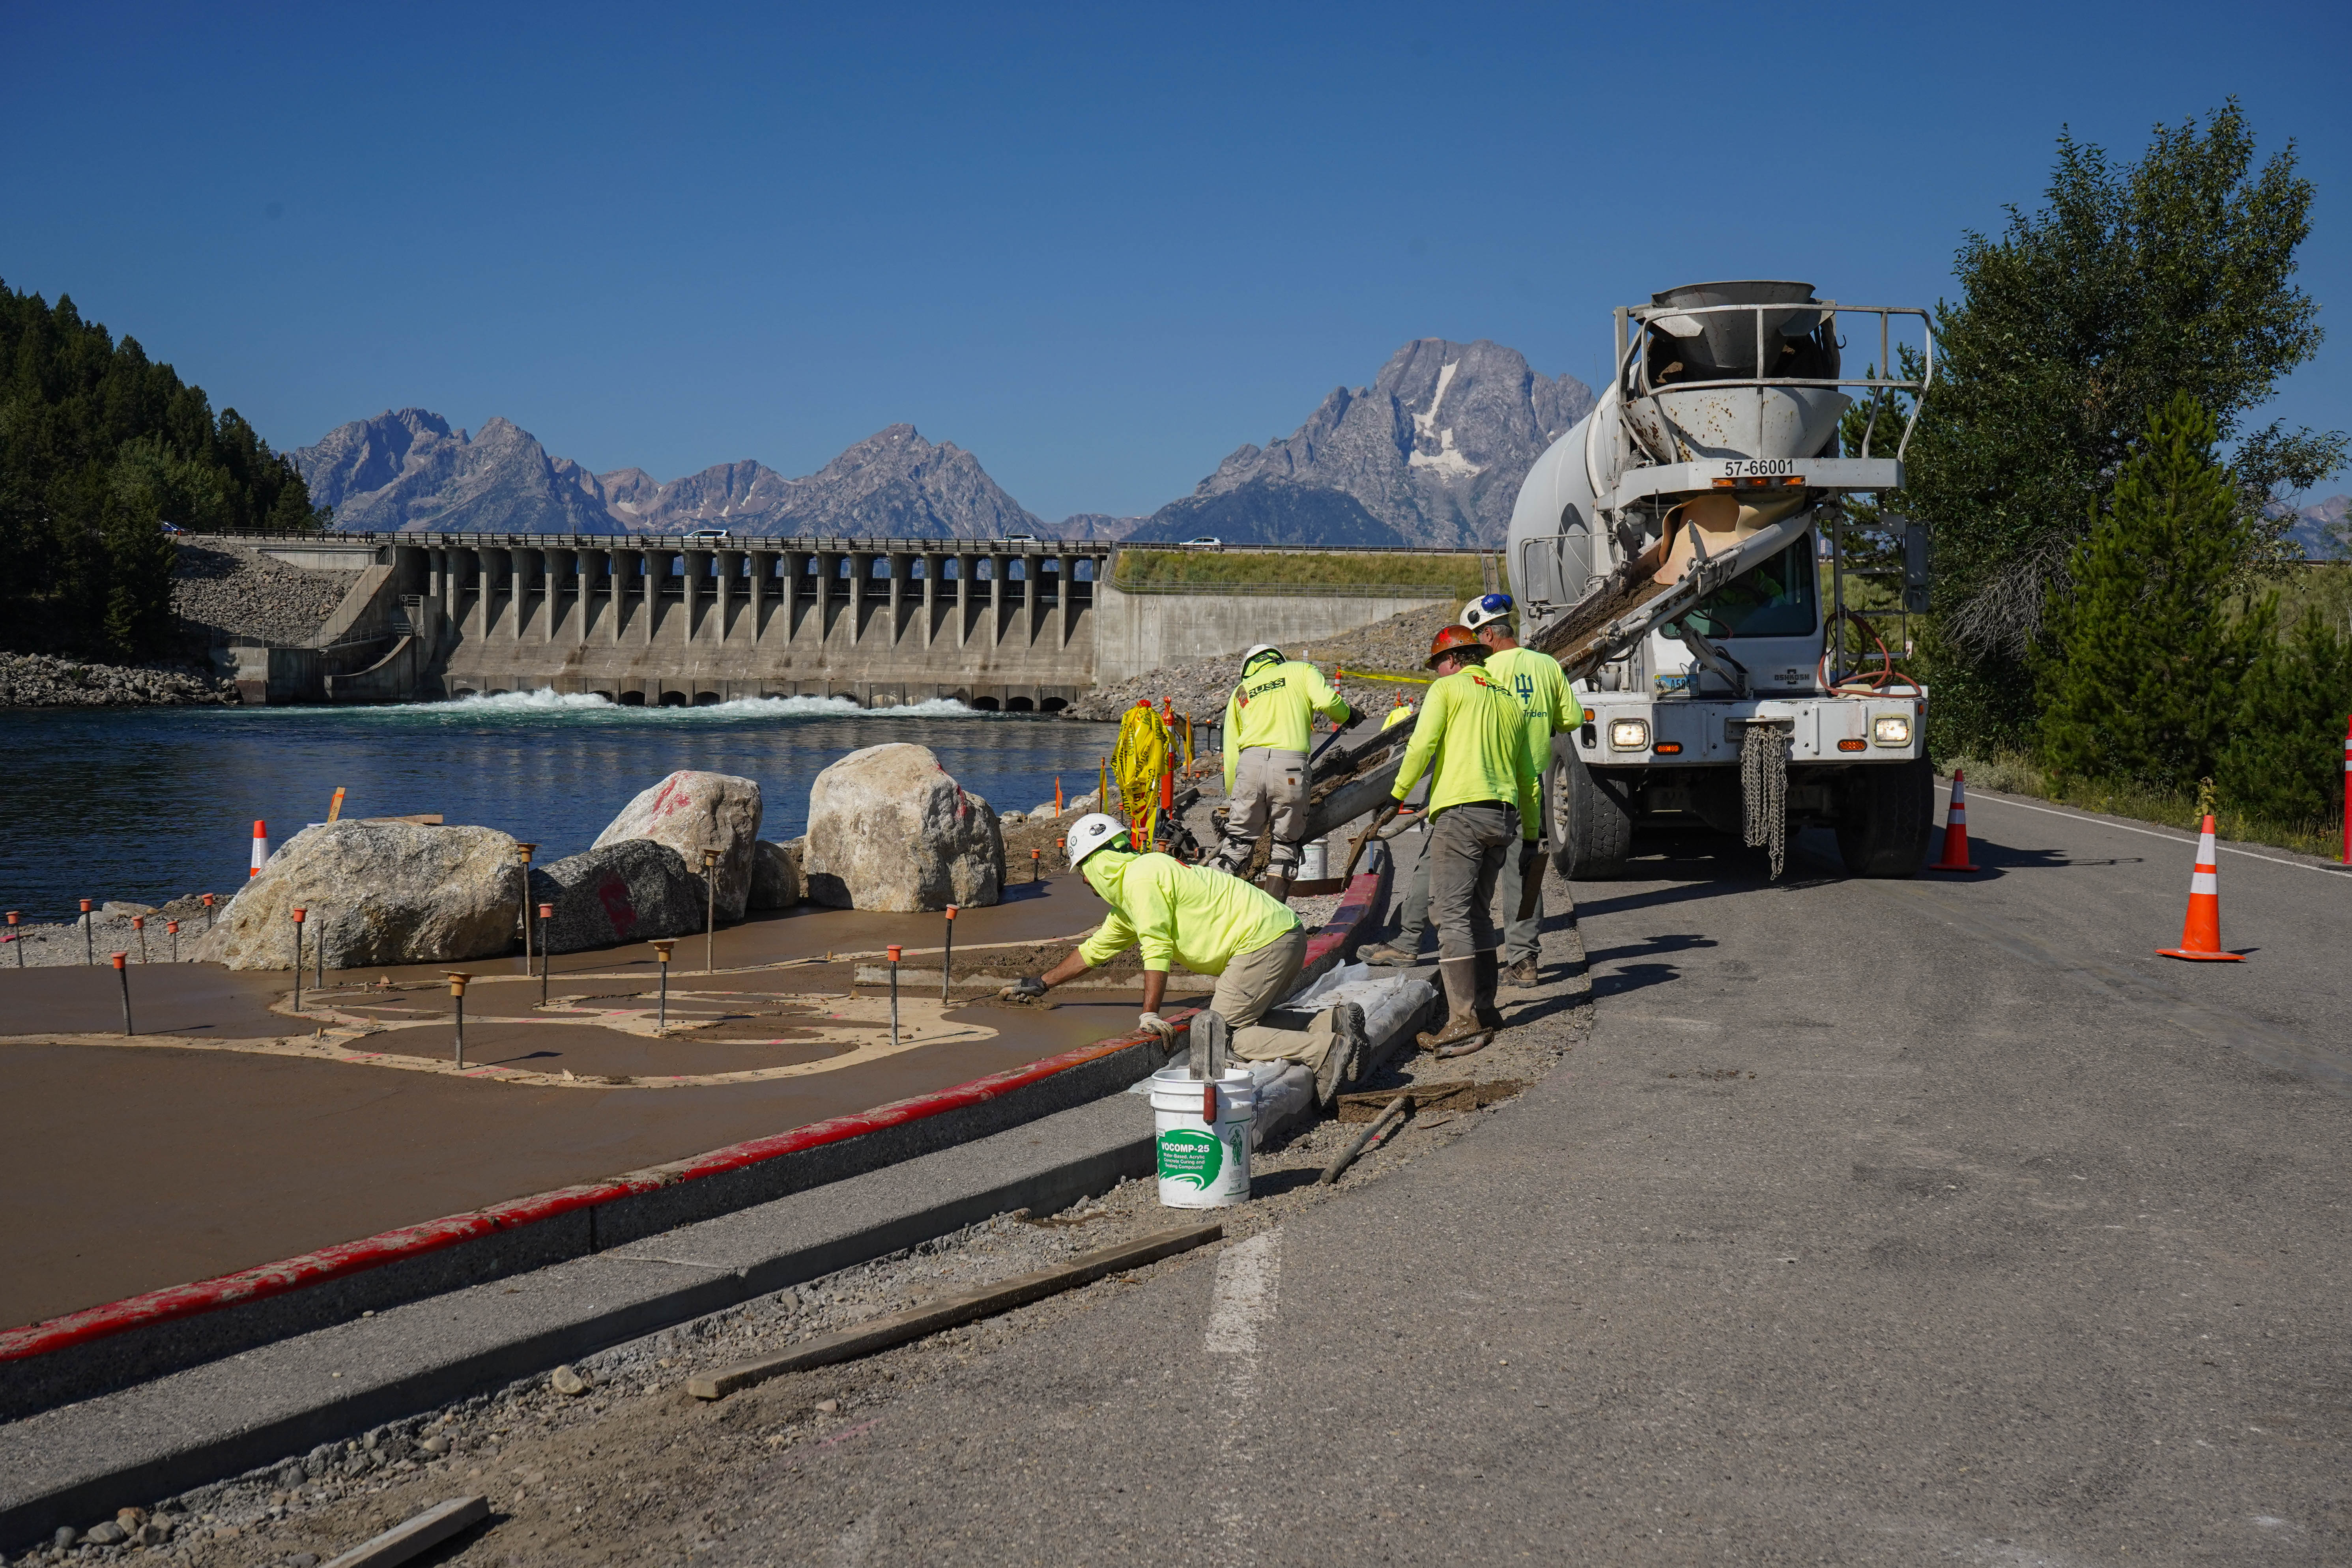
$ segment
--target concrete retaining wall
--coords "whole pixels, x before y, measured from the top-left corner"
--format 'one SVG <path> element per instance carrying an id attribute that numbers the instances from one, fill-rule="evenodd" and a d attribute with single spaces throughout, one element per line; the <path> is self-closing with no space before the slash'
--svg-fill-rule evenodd
<path id="1" fill-rule="evenodd" d="M 1190 591 L 1179 594 L 1126 594 L 1108 584 L 1097 586 L 1092 681 L 1107 685 L 1179 663 L 1234 655 L 1257 642 L 1272 643 L 1295 652 L 1318 639 L 1339 636 L 1403 612 L 1435 604 L 1453 604 L 1451 598 L 1368 595 L 1296 596 L 1225 595 Z"/>

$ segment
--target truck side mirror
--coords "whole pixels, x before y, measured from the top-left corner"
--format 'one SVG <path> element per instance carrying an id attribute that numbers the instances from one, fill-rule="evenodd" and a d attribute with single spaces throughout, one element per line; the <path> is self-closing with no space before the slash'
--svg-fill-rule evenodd
<path id="1" fill-rule="evenodd" d="M 1905 573 L 1904 576 L 1903 608 L 1909 613 L 1925 613 L 1929 609 L 1930 584 L 1928 529 L 1926 524 L 1916 520 L 1907 520 L 1904 524 L 1903 537 Z"/>

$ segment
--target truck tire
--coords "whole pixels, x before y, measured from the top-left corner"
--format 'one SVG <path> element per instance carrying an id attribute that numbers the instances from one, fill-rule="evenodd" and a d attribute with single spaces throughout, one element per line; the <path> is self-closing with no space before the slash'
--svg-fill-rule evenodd
<path id="1" fill-rule="evenodd" d="M 1872 878 L 1909 878 L 1921 868 L 1933 833 L 1934 777 L 1932 765 L 1926 758 L 1898 763 L 1856 767 L 1841 792 L 1836 837 L 1844 867 L 1851 876 Z"/>
<path id="2" fill-rule="evenodd" d="M 1545 777 L 1546 830 L 1553 848 L 1553 862 L 1560 875 L 1572 880 L 1609 880 L 1622 876 L 1630 852 L 1633 819 L 1629 784 L 1594 776 L 1566 736 L 1555 742 L 1552 767 Z"/>

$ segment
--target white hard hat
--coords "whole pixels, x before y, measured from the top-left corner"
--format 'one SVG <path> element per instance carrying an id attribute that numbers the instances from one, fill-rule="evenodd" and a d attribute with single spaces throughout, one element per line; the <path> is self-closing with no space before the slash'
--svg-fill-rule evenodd
<path id="1" fill-rule="evenodd" d="M 1496 622 L 1503 621 L 1511 615 L 1514 605 L 1511 595 L 1495 593 L 1483 595 L 1466 605 L 1458 624 L 1474 632 Z"/>
<path id="2" fill-rule="evenodd" d="M 1261 656 L 1271 654 L 1279 658 L 1283 657 L 1282 649 L 1273 645 L 1260 643 L 1250 647 L 1244 655 L 1241 662 L 1242 668 L 1245 672 Z"/>
<path id="3" fill-rule="evenodd" d="M 1079 819 L 1066 835 L 1068 863 L 1072 869 L 1077 868 L 1088 855 L 1108 845 L 1126 843 L 1129 831 L 1108 814 L 1091 813 Z"/>

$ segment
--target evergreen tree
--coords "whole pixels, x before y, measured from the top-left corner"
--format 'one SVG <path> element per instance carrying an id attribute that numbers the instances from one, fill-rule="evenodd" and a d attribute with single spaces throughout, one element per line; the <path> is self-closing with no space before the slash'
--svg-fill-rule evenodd
<path id="1" fill-rule="evenodd" d="M 2334 817 L 2342 805 L 2342 752 L 2347 718 L 2352 718 L 2352 641 L 2327 625 L 2315 607 L 2307 609 L 2290 638 L 2274 640 L 2260 651 L 2242 685 L 2229 739 L 2220 756 L 2216 780 L 2224 799 L 2239 808 L 2290 824 Z"/>
<path id="2" fill-rule="evenodd" d="M 2056 651 L 2041 661 L 2042 758 L 2053 775 L 2128 778 L 2184 790 L 2211 773 L 2235 712 L 2242 678 L 2262 648 L 2274 641 L 2274 596 L 2232 625 L 2226 609 L 2227 592 L 2255 541 L 2234 477 L 2212 454 L 2219 435 L 2212 418 L 2184 391 L 2157 411 L 2117 478 L 2107 504 L 2092 510 L 2086 536 L 2072 553 L 2064 584 L 2051 591 L 2045 611 Z"/>
<path id="3" fill-rule="evenodd" d="M 2246 516 L 2242 566 L 2273 555 L 2284 521 L 2262 515 L 2272 495 L 2307 489 L 2338 468 L 2347 448 L 2342 433 L 2242 428 L 2243 416 L 2268 398 L 2277 379 L 2315 356 L 2322 336 L 2315 302 L 2293 283 L 2297 248 L 2308 236 L 2313 186 L 2297 174 L 2293 143 L 2256 168 L 2253 134 L 2232 100 L 2203 125 L 2158 126 L 2139 161 L 2127 164 L 2062 133 L 2043 208 L 2031 214 L 2013 207 L 1999 237 L 1969 233 L 1955 261 L 1963 297 L 1938 309 L 1937 378 L 1906 458 L 1907 488 L 1893 510 L 1928 521 L 1936 545 L 1935 720 L 1941 747 L 2018 745 L 2033 733 L 2033 652 L 2042 645 L 2042 606 L 2057 601 L 2085 519 L 2100 515 L 2134 439 L 2178 392 L 2191 394 L 2235 450 L 2236 505 Z"/>

